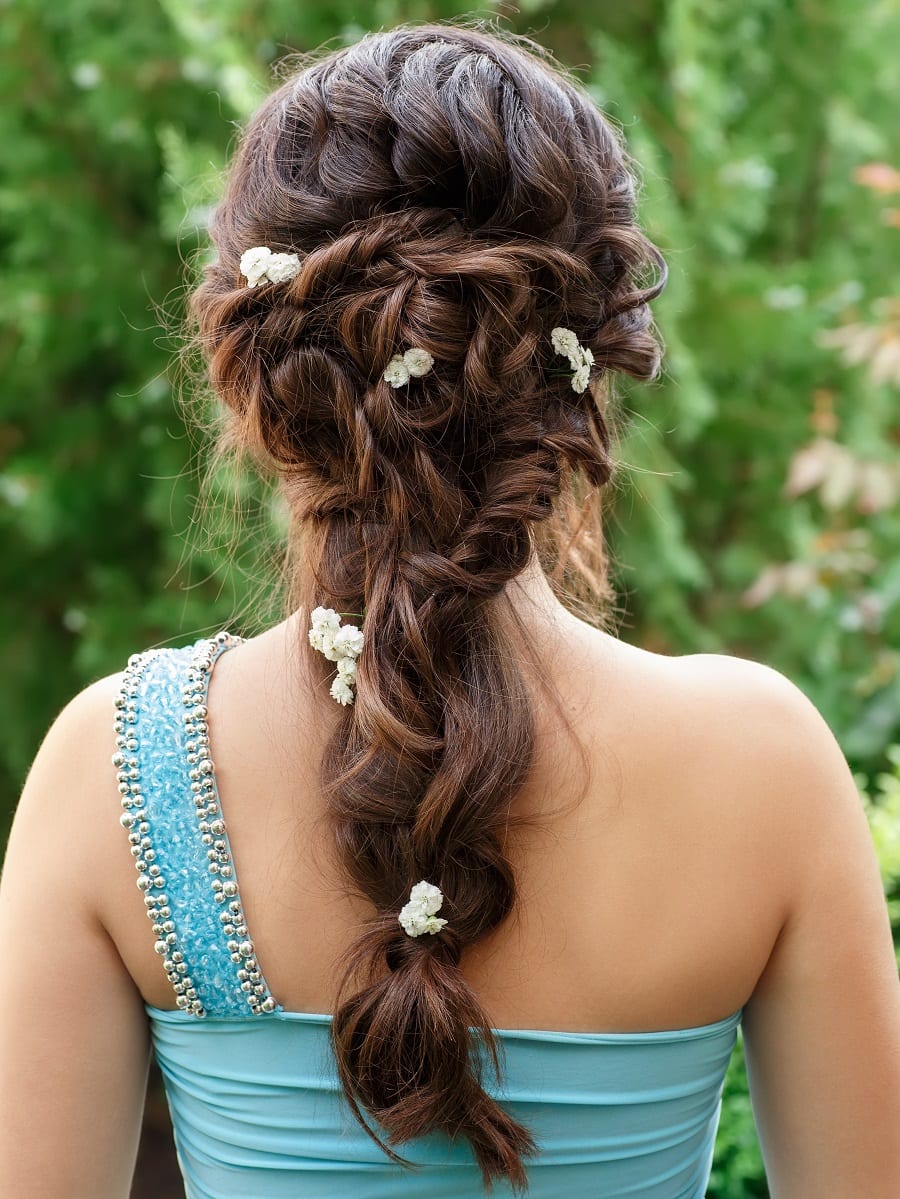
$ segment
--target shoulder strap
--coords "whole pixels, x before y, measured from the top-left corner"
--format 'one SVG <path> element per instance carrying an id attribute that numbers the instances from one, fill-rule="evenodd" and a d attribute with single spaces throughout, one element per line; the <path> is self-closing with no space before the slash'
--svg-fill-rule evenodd
<path id="1" fill-rule="evenodd" d="M 218 655 L 239 642 L 227 632 L 180 649 L 155 649 L 130 657 L 116 705 L 117 752 L 114 758 L 124 811 L 121 821 L 127 831 L 138 874 L 137 886 L 142 891 L 165 970 L 175 992 L 177 1006 L 196 1017 L 261 1015 L 278 1010 L 259 969 L 244 917 L 211 757 L 206 703 L 210 673 Z"/>

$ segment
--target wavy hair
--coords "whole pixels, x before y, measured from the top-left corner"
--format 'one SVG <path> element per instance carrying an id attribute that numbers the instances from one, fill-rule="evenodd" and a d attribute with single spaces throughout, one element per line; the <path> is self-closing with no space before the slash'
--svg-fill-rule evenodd
<path id="1" fill-rule="evenodd" d="M 243 132 L 211 230 L 217 253 L 190 301 L 212 385 L 227 411 L 229 439 L 266 458 L 279 477 L 300 535 L 310 587 L 304 601 L 364 615 L 366 631 L 353 706 L 345 707 L 321 762 L 321 782 L 344 876 L 377 909 L 348 950 L 332 1025 L 333 1048 L 344 1093 L 361 1124 L 395 1162 L 411 1165 L 390 1147 L 432 1131 L 468 1139 L 486 1184 L 505 1176 L 517 1191 L 528 1187 L 523 1158 L 537 1151 L 531 1133 L 484 1090 L 484 1066 L 501 1071 L 495 1035 L 459 964 L 467 948 L 499 926 L 513 911 L 517 884 L 503 844 L 512 806 L 533 761 L 534 723 L 529 691 L 502 626 L 504 588 L 528 565 L 543 526 L 573 504 L 577 480 L 598 491 L 613 475 L 606 407 L 612 371 L 650 380 L 659 370 L 660 352 L 647 305 L 666 283 L 664 258 L 635 225 L 635 181 L 620 134 L 579 87 L 531 41 L 478 26 L 402 26 L 333 52 L 291 74 L 262 104 Z M 397 913 L 420 878 L 441 887 L 448 926 L 437 936 L 408 937 Z M 287 282 L 249 289 L 238 268 L 243 250 L 259 244 L 300 255 L 301 271 Z M 549 339 L 555 325 L 571 328 L 596 357 L 591 386 L 579 395 Z M 435 358 L 432 371 L 395 390 L 382 377 L 391 356 L 416 345 Z M 312 668 L 327 678 L 328 665 L 307 646 Z M 637 281 L 648 266 L 656 275 L 646 287 Z"/>

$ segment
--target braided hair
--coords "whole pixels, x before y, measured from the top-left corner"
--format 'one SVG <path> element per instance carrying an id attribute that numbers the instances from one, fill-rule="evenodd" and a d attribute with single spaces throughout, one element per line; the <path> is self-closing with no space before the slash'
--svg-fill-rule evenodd
<path id="1" fill-rule="evenodd" d="M 552 516 L 576 473 L 598 489 L 611 478 L 610 433 L 601 401 L 610 371 L 654 378 L 661 357 L 647 305 L 665 286 L 665 262 L 634 222 L 635 184 L 620 135 L 580 88 L 526 38 L 440 23 L 374 33 L 293 73 L 264 101 L 244 131 L 211 229 L 218 255 L 191 300 L 213 387 L 227 410 L 232 437 L 266 456 L 281 479 L 315 589 L 308 601 L 364 616 L 367 635 L 359 662 L 356 701 L 345 709 L 322 758 L 321 781 L 343 873 L 376 910 L 347 952 L 331 1036 L 341 1084 L 355 1116 L 394 1161 L 409 1165 L 391 1146 L 433 1131 L 468 1139 L 488 1189 L 498 1177 L 527 1188 L 523 1158 L 537 1151 L 532 1135 L 484 1090 L 484 1067 L 500 1068 L 497 1043 L 483 1008 L 459 968 L 464 951 L 510 916 L 516 897 L 515 875 L 503 847 L 512 803 L 533 761 L 534 725 L 528 689 L 500 624 L 503 590 L 530 563 L 536 529 Z M 449 923 L 438 936 L 407 937 L 396 915 L 420 878 L 440 886 Z M 250 289 L 238 270 L 243 250 L 260 245 L 300 255 L 300 270 L 290 281 Z M 578 395 L 549 342 L 554 326 L 570 328 L 594 356 L 592 386 Z M 414 345 L 434 356 L 433 370 L 398 389 L 383 374 L 393 356 Z M 646 266 L 656 267 L 656 280 L 642 289 L 636 279 Z"/>

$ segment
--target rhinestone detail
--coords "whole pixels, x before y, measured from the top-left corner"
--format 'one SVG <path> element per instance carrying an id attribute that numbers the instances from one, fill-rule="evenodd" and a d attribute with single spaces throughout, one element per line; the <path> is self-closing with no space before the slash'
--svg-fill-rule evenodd
<path id="1" fill-rule="evenodd" d="M 211 757 L 207 702 L 209 682 L 213 666 L 221 654 L 243 640 L 224 630 L 213 637 L 199 642 L 195 647 L 182 697 L 190 788 L 202 844 L 206 846 L 207 868 L 215 902 L 223 906 L 220 918 L 235 971 L 236 984 L 254 1015 L 273 1013 L 278 1007 L 263 978 L 246 924 L 224 818 L 220 804 L 214 765 Z"/>
<path id="2" fill-rule="evenodd" d="M 166 974 L 175 991 L 177 1007 L 199 1018 L 207 1016 L 183 959 L 165 888 L 167 883 L 158 865 L 152 864 L 155 856 L 149 815 L 144 805 L 138 749 L 139 741 L 134 727 L 137 722 L 138 704 L 137 698 L 144 672 L 161 651 L 151 650 L 129 657 L 119 692 L 114 700 L 115 716 L 116 751 L 111 760 L 116 769 L 123 812 L 119 821 L 127 833 L 138 874 L 136 887 L 143 892 L 147 913 L 157 939 L 153 948 L 162 956 Z"/>

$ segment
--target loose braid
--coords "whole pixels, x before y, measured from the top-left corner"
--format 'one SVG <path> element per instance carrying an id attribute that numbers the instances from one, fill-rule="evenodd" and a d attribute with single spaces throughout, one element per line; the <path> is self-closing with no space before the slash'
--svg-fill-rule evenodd
<path id="1" fill-rule="evenodd" d="M 599 489 L 611 478 L 610 433 L 601 402 L 609 371 L 653 378 L 660 358 L 646 305 L 665 285 L 665 263 L 633 222 L 634 184 L 619 137 L 588 99 L 525 39 L 499 38 L 478 29 L 441 25 L 402 28 L 365 38 L 290 77 L 265 102 L 246 130 L 211 230 L 219 253 L 191 301 L 213 386 L 231 414 L 232 437 L 266 455 L 279 473 L 312 572 L 307 602 L 365 615 L 354 705 L 346 708 L 322 758 L 321 779 L 344 876 L 377 910 L 347 951 L 331 1033 L 340 1079 L 354 1115 L 393 1160 L 409 1165 L 391 1146 L 433 1131 L 468 1139 L 488 1189 L 496 1177 L 527 1187 L 523 1158 L 537 1152 L 533 1137 L 485 1090 L 484 1067 L 502 1068 L 491 1024 L 459 967 L 465 951 L 509 917 L 517 900 L 514 872 L 504 850 L 513 801 L 529 775 L 535 742 L 531 699 L 503 622 L 503 590 L 530 562 L 536 528 L 552 516 L 574 471 Z M 300 272 L 287 283 L 248 289 L 237 268 L 243 249 L 262 244 L 300 254 Z M 396 916 L 420 878 L 440 886 L 448 925 L 436 936 L 408 937 Z M 555 325 L 571 328 L 596 357 L 592 387 L 578 395 L 548 339 Z M 434 356 L 433 370 L 396 391 L 382 377 L 391 356 L 415 345 Z M 660 271 L 655 282 L 641 289 L 636 276 L 650 263 Z"/>

